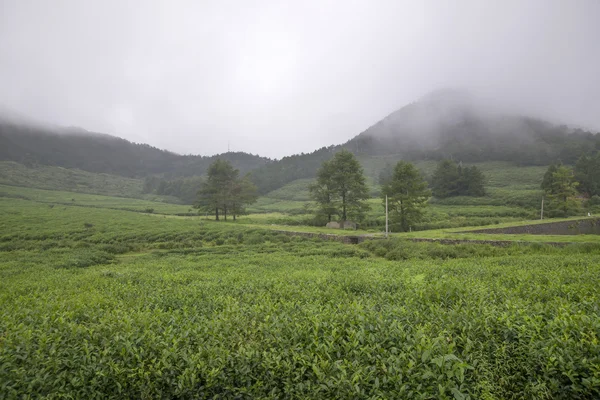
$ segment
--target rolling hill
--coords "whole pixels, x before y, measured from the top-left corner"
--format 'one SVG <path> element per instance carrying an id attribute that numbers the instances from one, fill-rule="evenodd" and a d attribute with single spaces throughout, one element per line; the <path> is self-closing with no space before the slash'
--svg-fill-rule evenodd
<path id="1" fill-rule="evenodd" d="M 267 193 L 297 179 L 314 177 L 321 162 L 331 157 L 332 153 L 342 148 L 346 148 L 356 154 L 364 165 L 376 165 L 383 169 L 384 163 L 402 159 L 417 161 L 437 160 L 448 158 L 471 163 L 491 161 L 508 162 L 523 166 L 534 166 L 547 165 L 558 160 L 571 165 L 585 152 L 600 149 L 600 136 L 594 133 L 517 114 L 504 107 L 478 98 L 466 92 L 458 90 L 441 90 L 432 93 L 394 112 L 342 145 L 323 148 L 309 154 L 290 156 L 263 166 L 252 173 L 261 193 Z"/>
<path id="2" fill-rule="evenodd" d="M 228 160 L 243 173 L 250 172 L 261 194 L 266 194 L 298 179 L 312 178 L 323 161 L 328 159 L 339 149 L 346 148 L 358 156 L 371 178 L 376 178 L 378 171 L 387 163 L 402 159 L 417 161 L 434 161 L 446 158 L 472 163 L 491 161 L 508 162 L 523 166 L 547 165 L 558 160 L 571 165 L 582 153 L 600 149 L 600 136 L 590 132 L 524 116 L 460 90 L 439 90 L 399 109 L 343 144 L 320 148 L 309 154 L 300 154 L 273 160 L 246 153 L 226 153 L 209 157 L 178 154 L 104 134 L 91 133 L 80 129 L 46 127 L 0 116 L 0 161 L 12 161 L 27 165 L 49 165 L 134 178 L 140 178 L 158 175 L 165 179 L 201 176 L 215 159 L 222 158 Z"/>
<path id="3" fill-rule="evenodd" d="M 137 178 L 152 175 L 161 175 L 167 178 L 202 175 L 216 158 L 223 158 L 231 161 L 233 165 L 244 173 L 269 163 L 271 159 L 240 152 L 232 152 L 211 156 L 181 155 L 144 144 L 137 144 L 111 135 L 87 132 L 83 129 L 51 127 L 0 117 L 0 161 L 12 161 L 27 165 L 44 165 L 78 169 L 91 172 L 112 174 L 126 177 Z"/>

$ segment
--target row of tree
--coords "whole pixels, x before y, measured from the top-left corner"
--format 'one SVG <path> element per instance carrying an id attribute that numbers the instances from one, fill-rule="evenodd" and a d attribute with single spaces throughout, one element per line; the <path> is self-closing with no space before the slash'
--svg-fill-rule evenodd
<path id="1" fill-rule="evenodd" d="M 474 196 L 481 196 L 485 194 L 483 186 L 484 178 L 480 170 L 475 167 L 465 167 L 450 160 L 442 160 L 435 170 L 432 181 L 433 193 L 428 187 L 428 183 L 414 165 L 408 162 L 400 161 L 393 168 L 387 167 L 380 176 L 381 196 L 384 206 L 387 195 L 388 207 L 392 224 L 405 231 L 422 220 L 425 208 L 432 193 L 438 197 L 445 197 L 461 195 Z M 316 182 L 309 187 L 310 196 L 317 206 L 316 217 L 328 221 L 333 219 L 362 221 L 369 210 L 369 191 L 363 169 L 354 154 L 345 149 L 334 154 L 333 158 L 323 162 L 317 171 Z M 239 173 L 228 161 L 217 160 L 208 168 L 208 178 L 203 182 L 199 192 L 196 207 L 213 212 L 217 221 L 222 214 L 226 219 L 228 214 L 234 218 L 244 212 L 244 207 L 256 200 L 256 188 L 247 176 L 240 180 Z"/>
<path id="2" fill-rule="evenodd" d="M 480 169 L 475 166 L 463 167 L 461 162 L 457 164 L 454 160 L 442 160 L 438 165 L 432 177 L 432 183 L 433 195 L 438 198 L 445 198 L 457 196 L 485 196 L 485 191 L 484 186 L 485 178 Z"/>
<path id="3" fill-rule="evenodd" d="M 466 167 L 452 160 L 441 160 L 437 165 L 429 183 L 434 197 L 441 198 L 445 198 L 457 196 L 474 196 L 476 197 L 485 195 L 485 177 L 480 169 L 475 166 Z M 379 173 L 378 181 L 381 186 L 385 186 L 393 176 L 395 172 L 395 167 L 389 164 Z"/>
<path id="4" fill-rule="evenodd" d="M 483 196 L 485 178 L 481 170 L 474 166 L 466 167 L 452 160 L 442 160 L 438 164 L 429 183 L 424 178 L 416 167 L 408 162 L 400 161 L 393 167 L 387 166 L 379 176 L 382 204 L 387 200 L 392 224 L 405 231 L 423 219 L 424 211 L 431 196 L 442 198 L 454 196 Z M 338 152 L 330 159 L 323 162 L 317 172 L 316 182 L 309 187 L 310 195 L 317 206 L 316 213 L 319 218 L 329 221 L 333 219 L 362 221 L 369 208 L 369 191 L 363 169 L 353 153 L 343 150 Z M 582 197 L 599 199 L 600 193 L 600 152 L 581 156 L 573 168 L 558 163 L 550 165 L 544 176 L 541 186 L 545 193 L 546 203 L 546 216 L 567 216 L 580 209 Z M 248 176 L 240 177 L 239 171 L 228 161 L 218 159 L 209 167 L 207 177 L 201 184 L 195 207 L 214 213 L 217 220 L 222 216 L 226 219 L 229 214 L 234 219 L 245 211 L 245 207 L 257 200 L 257 189 Z M 173 182 L 169 185 L 160 180 L 148 179 L 145 186 L 160 185 L 155 190 L 167 193 L 169 188 L 173 190 L 184 187 L 186 182 Z M 189 181 L 190 186 L 200 183 Z"/>
<path id="5" fill-rule="evenodd" d="M 317 180 L 310 188 L 311 197 L 317 205 L 317 215 L 324 217 L 330 222 L 334 216 L 344 221 L 351 219 L 361 221 L 370 207 L 368 203 L 369 193 L 363 169 L 354 155 L 350 151 L 343 150 L 336 153 L 332 159 L 324 162 L 317 172 Z M 392 224 L 397 225 L 403 230 L 409 230 L 412 225 L 422 220 L 424 209 L 427 205 L 431 192 L 421 174 L 413 164 L 401 161 L 381 179 L 382 187 L 382 202 L 385 207 L 386 195 Z"/>

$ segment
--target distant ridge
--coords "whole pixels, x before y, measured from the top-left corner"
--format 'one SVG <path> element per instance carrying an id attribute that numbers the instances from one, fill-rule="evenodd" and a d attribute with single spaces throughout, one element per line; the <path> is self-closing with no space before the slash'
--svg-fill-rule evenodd
<path id="1" fill-rule="evenodd" d="M 583 153 L 600 148 L 600 135 L 580 129 L 575 129 L 511 112 L 509 108 L 487 99 L 478 98 L 467 91 L 456 89 L 442 89 L 428 94 L 390 114 L 344 144 L 321 149 L 309 154 L 287 157 L 264 166 L 253 172 L 254 178 L 262 192 L 268 192 L 296 179 L 313 177 L 321 162 L 331 157 L 332 153 L 344 147 L 359 156 L 370 157 L 385 157 L 417 161 L 450 158 L 466 162 L 507 161 L 522 165 L 547 165 L 558 160 L 572 164 Z"/>
<path id="2" fill-rule="evenodd" d="M 222 158 L 231 161 L 233 165 L 244 173 L 269 163 L 270 159 L 242 152 L 231 152 L 213 156 L 199 156 L 181 155 L 144 144 L 137 144 L 108 134 L 89 132 L 83 129 L 74 127 L 64 128 L 42 126 L 22 118 L 12 119 L 4 115 L 0 120 L 0 160 L 17 162 L 27 165 L 45 165 L 79 169 L 91 172 L 99 172 L 130 177 L 144 177 L 150 175 L 162 175 L 166 177 L 172 177 L 202 175 L 215 158 Z"/>
<path id="3" fill-rule="evenodd" d="M 450 158 L 466 162 L 507 161 L 522 165 L 546 165 L 559 160 L 565 163 L 573 163 L 583 153 L 600 149 L 600 136 L 588 131 L 571 128 L 515 113 L 491 101 L 479 98 L 466 91 L 458 89 L 442 89 L 430 93 L 390 114 L 344 144 L 320 148 L 311 153 L 290 156 L 275 160 L 241 152 L 230 152 L 209 157 L 181 155 L 144 144 L 137 144 L 114 136 L 90 132 L 80 128 L 44 127 L 21 116 L 12 118 L 0 115 L 0 160 L 74 168 L 92 172 L 101 172 L 130 177 L 143 177 L 151 175 L 161 175 L 167 178 L 202 175 L 217 157 L 228 160 L 243 173 L 252 171 L 252 176 L 261 193 L 269 192 L 297 179 L 313 177 L 321 163 L 341 148 L 346 148 L 359 156 L 399 158 L 409 160 L 435 160 Z"/>

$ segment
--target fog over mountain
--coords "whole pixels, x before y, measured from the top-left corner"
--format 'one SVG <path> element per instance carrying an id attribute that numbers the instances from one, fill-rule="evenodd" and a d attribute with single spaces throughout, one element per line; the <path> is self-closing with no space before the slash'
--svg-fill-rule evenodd
<path id="1" fill-rule="evenodd" d="M 337 143 L 344 143 L 389 114 L 439 88 L 459 88 L 510 110 L 513 115 L 525 115 L 600 131 L 600 54 L 598 50 L 600 5 L 597 0 L 461 1 L 325 1 L 285 2 L 261 0 L 246 2 L 222 1 L 149 2 L 140 0 L 89 2 L 76 1 L 5 0 L 0 2 L 0 103 L 4 110 L 55 126 L 77 126 L 93 132 L 103 132 L 184 154 L 213 155 L 231 149 L 277 158 Z M 489 111 L 477 103 L 479 112 Z"/>

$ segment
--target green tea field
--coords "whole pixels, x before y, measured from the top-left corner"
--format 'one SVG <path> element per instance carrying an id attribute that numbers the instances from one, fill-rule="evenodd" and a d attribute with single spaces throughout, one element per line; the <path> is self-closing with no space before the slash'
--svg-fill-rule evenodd
<path id="1" fill-rule="evenodd" d="M 0 202 L 0 398 L 249 398 L 314 398 L 519 399 L 523 398 L 590 399 L 600 397 L 600 244 L 576 243 L 559 248 L 537 243 L 498 247 L 488 245 L 412 243 L 403 238 L 418 232 L 387 240 L 374 240 L 354 245 L 276 234 L 268 224 L 212 222 L 200 217 L 181 217 L 137 212 L 148 204 L 62 192 L 51 194 L 4 187 Z M 430 230 L 430 237 L 460 234 Z"/>

